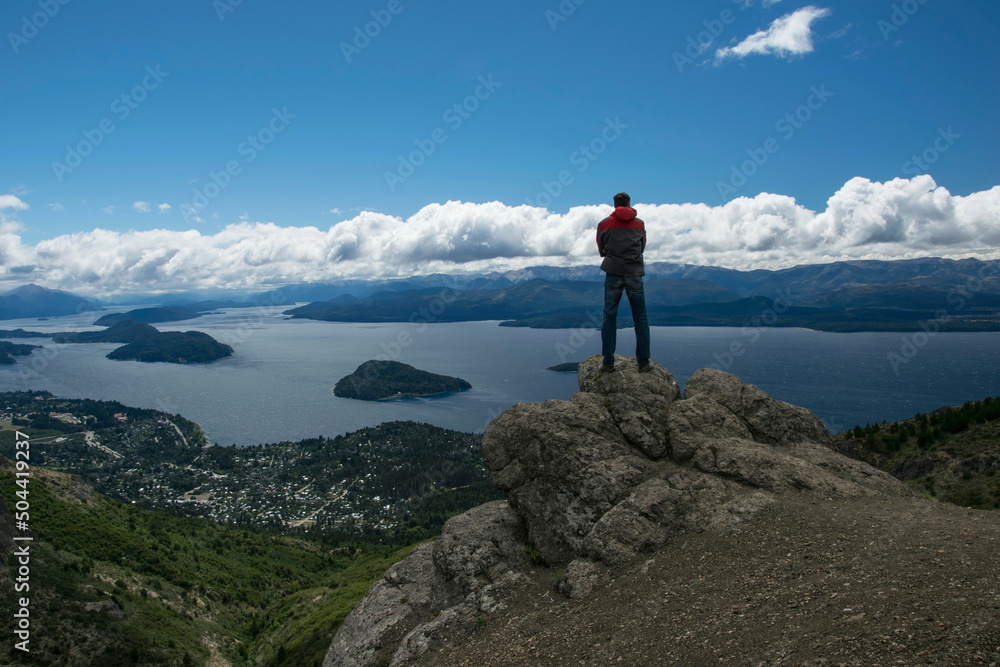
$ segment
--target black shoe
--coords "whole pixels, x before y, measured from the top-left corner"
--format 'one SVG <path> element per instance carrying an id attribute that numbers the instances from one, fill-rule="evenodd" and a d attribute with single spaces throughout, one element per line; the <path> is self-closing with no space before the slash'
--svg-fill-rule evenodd
<path id="1" fill-rule="evenodd" d="M 601 369 L 606 372 L 610 372 L 615 370 L 615 366 L 613 365 L 609 365 L 611 366 L 602 363 Z"/>
<path id="2" fill-rule="evenodd" d="M 653 369 L 652 368 L 651 364 L 645 364 L 647 365 L 639 366 L 637 371 L 642 372 L 649 372 Z"/>

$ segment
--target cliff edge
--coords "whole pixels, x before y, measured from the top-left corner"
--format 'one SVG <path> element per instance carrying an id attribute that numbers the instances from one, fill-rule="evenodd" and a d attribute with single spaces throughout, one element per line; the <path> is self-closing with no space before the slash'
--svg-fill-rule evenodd
<path id="1" fill-rule="evenodd" d="M 507 492 L 508 500 L 483 505 L 448 521 L 440 539 L 421 545 L 384 575 L 338 630 L 323 665 L 327 666 L 431 664 L 519 664 L 541 660 L 548 664 L 642 664 L 659 658 L 644 652 L 659 639 L 695 636 L 706 628 L 704 618 L 689 627 L 649 625 L 629 629 L 618 621 L 641 604 L 645 621 L 689 612 L 666 595 L 646 600 L 652 589 L 651 571 L 666 579 L 700 565 L 699 578 L 749 576 L 716 594 L 727 613 L 773 625 L 797 613 L 783 609 L 756 617 L 737 603 L 768 591 L 767 599 L 781 599 L 787 588 L 771 590 L 778 556 L 762 554 L 802 526 L 831 519 L 834 528 L 818 528 L 817 544 L 830 533 L 839 535 L 845 518 L 869 508 L 889 527 L 898 508 L 918 505 L 940 520 L 936 505 L 916 499 L 908 488 L 884 472 L 832 451 L 830 434 L 812 412 L 780 401 L 722 371 L 701 368 L 689 378 L 683 397 L 671 373 L 654 363 L 652 372 L 639 373 L 633 358 L 617 357 L 615 371 L 605 372 L 596 356 L 579 366 L 579 391 L 569 400 L 516 405 L 495 419 L 483 435 L 483 454 L 496 485 Z M 988 562 L 975 565 L 986 581 L 995 581 L 997 543 L 983 544 Z M 1000 593 L 981 590 L 982 595 L 995 627 Z M 832 556 L 816 556 L 849 578 L 859 573 Z M 718 660 L 710 648 L 675 658 L 698 662 Z M 703 555 L 692 564 L 683 554 L 701 539 Z M 745 620 L 728 634 L 745 644 L 756 640 L 738 633 L 752 624 Z M 984 513 L 986 535 L 996 536 L 996 515 Z M 906 596 L 887 582 L 880 593 L 894 600 Z M 722 561 L 705 560 L 709 545 L 721 555 Z M 730 659 L 748 660 L 750 653 L 732 653 Z M 754 660 L 768 661 L 767 655 L 754 653 Z M 861 541 L 847 549 L 868 549 Z M 940 525 L 959 526 L 950 517 Z M 625 652 L 630 639 L 639 648 Z M 906 512 L 912 522 L 921 512 Z M 618 630 L 593 629 L 603 624 Z M 735 572 L 731 563 L 745 561 Z"/>

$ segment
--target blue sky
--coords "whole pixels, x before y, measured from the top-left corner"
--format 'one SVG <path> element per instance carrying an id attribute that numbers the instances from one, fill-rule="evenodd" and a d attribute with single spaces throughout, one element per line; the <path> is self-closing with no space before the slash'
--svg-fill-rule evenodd
<path id="1" fill-rule="evenodd" d="M 277 3 L 258 0 L 181 0 L 165 3 L 11 0 L 0 7 L 0 216 L 0 283 L 34 282 L 101 293 L 151 287 L 254 287 L 298 280 L 591 262 L 589 230 L 607 211 L 612 193 L 627 189 L 659 241 L 652 258 L 735 266 L 774 266 L 847 257 L 985 256 L 1000 237 L 1000 128 L 995 120 L 1000 91 L 1000 4 L 935 0 L 816 2 L 785 0 L 651 2 L 587 0 L 487 3 L 401 0 Z M 224 274 L 210 267 L 231 262 Z"/>

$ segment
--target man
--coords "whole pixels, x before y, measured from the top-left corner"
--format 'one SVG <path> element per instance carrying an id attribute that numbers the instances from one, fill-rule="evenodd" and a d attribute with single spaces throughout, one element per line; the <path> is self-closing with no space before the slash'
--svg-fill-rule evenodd
<path id="1" fill-rule="evenodd" d="M 630 205 L 630 196 L 624 192 L 614 196 L 615 211 L 600 223 L 597 230 L 597 243 L 600 255 L 604 258 L 600 267 L 606 274 L 603 312 L 602 339 L 603 369 L 613 371 L 616 342 L 618 309 L 623 289 L 626 293 L 632 312 L 636 338 L 636 357 L 640 371 L 650 371 L 650 335 L 644 295 L 643 279 L 644 273 L 643 254 L 646 243 L 646 235 L 644 223 Z"/>

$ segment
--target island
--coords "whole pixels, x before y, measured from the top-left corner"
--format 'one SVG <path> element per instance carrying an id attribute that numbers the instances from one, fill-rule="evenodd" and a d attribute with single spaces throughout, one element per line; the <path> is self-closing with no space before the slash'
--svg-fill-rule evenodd
<path id="1" fill-rule="evenodd" d="M 565 363 L 559 364 L 555 366 L 549 367 L 545 370 L 548 370 L 558 372 L 577 373 L 580 362 L 573 362 L 569 363 Z"/>
<path id="2" fill-rule="evenodd" d="M 107 358 L 115 360 L 133 360 L 145 362 L 162 362 L 186 364 L 197 363 L 207 363 L 233 355 L 233 348 L 216 340 L 207 334 L 198 331 L 176 332 L 162 332 L 148 324 L 125 320 L 114 324 L 103 331 L 91 332 L 68 332 L 56 334 L 52 339 L 57 343 L 95 343 L 112 342 L 125 344 L 108 354 Z"/>
<path id="3" fill-rule="evenodd" d="M 5 341 L 0 341 L 0 365 L 11 365 L 16 363 L 15 356 L 26 356 L 31 354 L 33 350 L 41 347 L 41 346 L 21 344 L 16 344 Z"/>
<path id="4" fill-rule="evenodd" d="M 131 321 L 151 324 L 158 323 L 180 321 L 199 317 L 203 314 L 192 308 L 179 307 L 158 307 L 137 309 L 121 313 L 111 313 L 100 318 L 93 323 L 98 326 L 110 326 L 122 321 Z"/>
<path id="5" fill-rule="evenodd" d="M 430 396 L 466 390 L 471 388 L 471 384 L 459 378 L 441 375 L 419 370 L 412 366 L 399 362 L 384 360 L 371 360 L 363 363 L 351 374 L 339 380 L 333 390 L 334 395 L 339 397 L 373 401 L 405 397 Z"/>
<path id="6" fill-rule="evenodd" d="M 28 331 L 21 328 L 11 330 L 7 329 L 0 329 L 0 339 L 15 338 L 51 338 L 53 334 L 40 332 Z"/>
<path id="7" fill-rule="evenodd" d="M 132 360 L 144 362 L 162 362 L 186 364 L 207 363 L 233 355 L 233 348 L 229 345 L 221 343 L 205 333 L 196 331 L 178 332 L 161 332 L 157 331 L 157 335 L 132 342 L 114 350 L 107 355 L 108 360 Z"/>

